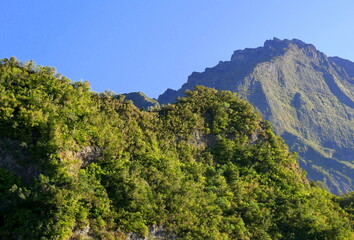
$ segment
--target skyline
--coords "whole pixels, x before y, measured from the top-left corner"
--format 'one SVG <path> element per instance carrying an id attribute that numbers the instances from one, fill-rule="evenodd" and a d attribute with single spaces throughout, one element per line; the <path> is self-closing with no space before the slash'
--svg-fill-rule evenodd
<path id="1" fill-rule="evenodd" d="M 243 2 L 227 1 L 214 2 L 210 1 L 181 1 L 173 4 L 162 1 L 151 1 L 147 2 L 135 1 L 126 2 L 109 0 L 104 2 L 88 1 L 55 1 L 44 4 L 39 0 L 28 2 L 21 0 L 5 2 L 1 11 L 0 32 L 2 37 L 1 54 L 0 58 L 16 57 L 21 61 L 33 60 L 40 65 L 56 67 L 57 71 L 73 81 L 86 80 L 90 83 L 93 91 L 101 92 L 108 89 L 118 94 L 136 91 L 140 91 L 151 97 L 155 98 L 169 88 L 178 89 L 192 72 L 201 72 L 206 68 L 215 66 L 219 61 L 228 61 L 235 50 L 262 46 L 265 40 L 275 37 L 282 39 L 291 39 L 295 38 L 314 45 L 317 49 L 329 56 L 337 56 L 354 61 L 354 34 L 350 31 L 353 20 L 354 3 L 349 1 L 331 2 L 315 1 L 307 2 L 303 0 L 291 3 L 277 0 L 268 2 L 256 1 Z"/>

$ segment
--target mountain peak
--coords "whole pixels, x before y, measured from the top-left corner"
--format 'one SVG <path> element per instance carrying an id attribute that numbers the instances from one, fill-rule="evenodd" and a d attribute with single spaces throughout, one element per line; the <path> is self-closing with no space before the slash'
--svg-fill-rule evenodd
<path id="1" fill-rule="evenodd" d="M 283 55 L 287 50 L 292 49 L 299 49 L 305 52 L 309 56 L 315 57 L 321 55 L 319 51 L 312 44 L 308 44 L 298 39 L 291 39 L 293 40 L 285 39 L 281 40 L 281 39 L 274 37 L 273 39 L 265 41 L 263 47 L 253 48 L 246 48 L 242 50 L 236 50 L 232 56 L 230 61 L 240 61 L 238 62 L 251 61 L 256 60 L 267 61 L 271 59 L 276 56 Z"/>
<path id="2" fill-rule="evenodd" d="M 264 118 L 272 123 L 276 132 L 284 137 L 292 150 L 299 152 L 301 166 L 309 173 L 309 179 L 324 181 L 333 193 L 342 193 L 354 190 L 354 168 L 351 164 L 354 154 L 354 129 L 353 125 L 354 113 L 354 63 L 347 60 L 333 57 L 329 58 L 323 53 L 317 50 L 314 45 L 306 43 L 297 39 L 282 39 L 275 38 L 265 41 L 263 46 L 256 48 L 248 48 L 234 52 L 230 61 L 220 62 L 215 67 L 207 68 L 204 72 L 191 74 L 185 84 L 177 91 L 170 90 L 159 96 L 160 103 L 166 104 L 177 100 L 188 89 L 193 89 L 197 84 L 221 90 L 229 90 L 237 93 L 252 104 L 260 111 Z"/>
<path id="3" fill-rule="evenodd" d="M 134 92 L 122 94 L 124 95 L 126 100 L 130 100 L 133 101 L 134 105 L 139 108 L 148 109 L 152 109 L 160 106 L 158 102 L 154 99 L 152 99 L 147 96 L 143 93 L 139 91 L 140 92 Z"/>
<path id="4" fill-rule="evenodd" d="M 281 39 L 274 37 L 274 38 L 270 40 L 266 40 L 263 47 L 268 48 L 278 49 L 281 48 L 288 47 L 292 44 L 293 45 L 299 46 L 297 47 L 302 48 L 309 46 L 311 46 L 315 47 L 311 44 L 308 44 L 298 39 L 291 39 L 293 40 L 285 39 L 281 40 Z"/>
<path id="5" fill-rule="evenodd" d="M 311 44 L 306 43 L 298 39 L 294 39 L 290 40 L 288 39 L 284 39 L 282 40 L 275 37 L 271 40 L 266 40 L 264 44 L 263 48 L 270 49 L 274 51 L 279 51 L 279 55 L 280 54 L 294 46 L 304 51 L 309 56 L 316 57 L 324 54 L 317 50 L 315 46 Z"/>

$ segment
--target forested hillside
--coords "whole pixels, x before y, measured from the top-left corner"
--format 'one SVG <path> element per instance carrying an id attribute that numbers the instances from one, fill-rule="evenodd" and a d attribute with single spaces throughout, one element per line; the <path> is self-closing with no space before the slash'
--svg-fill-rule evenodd
<path id="1" fill-rule="evenodd" d="M 140 110 L 122 96 L 110 92 L 100 93 L 91 92 L 88 82 L 73 82 L 57 73 L 54 68 L 37 66 L 33 62 L 21 63 L 14 58 L 1 60 L 0 65 L 0 239 L 127 239 L 216 239 L 353 239 L 353 194 L 349 193 L 340 198 L 307 181 L 296 160 L 296 154 L 290 152 L 282 139 L 274 134 L 269 123 L 263 120 L 250 104 L 228 91 L 221 91 L 199 86 L 193 91 L 186 91 L 186 97 L 179 99 L 177 103 L 146 111 Z"/>

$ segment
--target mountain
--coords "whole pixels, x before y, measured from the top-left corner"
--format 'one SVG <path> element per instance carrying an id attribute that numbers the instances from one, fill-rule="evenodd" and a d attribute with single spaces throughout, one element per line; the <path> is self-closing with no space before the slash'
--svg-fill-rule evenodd
<path id="1" fill-rule="evenodd" d="M 338 197 L 307 181 L 304 173 L 298 166 L 295 154 L 289 152 L 283 140 L 274 134 L 271 127 L 250 104 L 228 91 L 220 91 L 200 86 L 173 104 L 148 111 L 140 110 L 122 96 L 110 92 L 98 93 L 91 92 L 88 82 L 75 82 L 55 73 L 55 68 L 36 66 L 31 62 L 23 64 L 13 58 L 0 60 L 0 239 L 111 239 L 128 240 L 159 239 L 333 239 L 354 239 L 353 218 L 353 193 Z"/>
<path id="2" fill-rule="evenodd" d="M 134 105 L 141 109 L 151 110 L 150 109 L 161 107 L 157 100 L 147 97 L 144 93 L 140 92 L 130 92 L 132 93 L 127 93 L 122 95 L 126 97 L 124 99 L 133 101 Z"/>
<path id="3" fill-rule="evenodd" d="M 176 102 L 177 97 L 182 97 L 187 89 L 193 89 L 197 84 L 221 90 L 229 90 L 235 92 L 255 106 L 265 119 L 271 122 L 277 134 L 281 135 L 289 146 L 291 150 L 299 153 L 300 166 L 308 172 L 308 178 L 314 181 L 321 181 L 327 189 L 336 194 L 354 191 L 354 63 L 337 57 L 328 57 L 313 46 L 296 39 L 290 40 L 282 40 L 275 38 L 271 40 L 267 40 L 262 47 L 235 51 L 230 61 L 219 62 L 219 64 L 200 73 L 194 72 L 190 75 L 187 82 L 177 91 L 169 89 L 157 99 L 162 104 Z"/>

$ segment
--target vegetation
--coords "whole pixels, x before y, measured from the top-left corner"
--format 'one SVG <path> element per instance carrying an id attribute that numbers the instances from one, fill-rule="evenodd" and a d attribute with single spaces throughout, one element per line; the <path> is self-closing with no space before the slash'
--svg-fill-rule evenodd
<path id="1" fill-rule="evenodd" d="M 186 91 L 186 97 L 179 99 L 177 103 L 149 111 L 140 110 L 122 96 L 109 93 L 91 93 L 88 82 L 74 82 L 56 73 L 54 68 L 37 66 L 32 62 L 23 64 L 13 58 L 0 61 L 0 239 L 132 239 L 136 236 L 169 239 L 353 239 L 353 195 L 346 195 L 342 198 L 331 194 L 314 184 L 308 183 L 303 172 L 298 167 L 295 154 L 289 152 L 282 139 L 274 134 L 269 123 L 263 120 L 254 110 L 252 106 L 231 92 L 221 91 L 199 86 L 193 91 Z"/>

